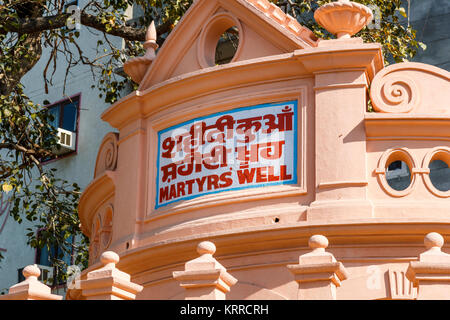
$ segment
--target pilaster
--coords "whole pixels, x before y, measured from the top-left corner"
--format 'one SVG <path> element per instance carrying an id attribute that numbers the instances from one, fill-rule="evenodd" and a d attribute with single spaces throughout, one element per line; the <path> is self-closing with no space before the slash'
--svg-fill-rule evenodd
<path id="1" fill-rule="evenodd" d="M 345 0 L 339 0 L 321 6 L 314 14 L 315 20 L 331 33 L 336 35 L 338 39 L 332 40 L 320 40 L 317 48 L 296 51 L 296 55 L 305 68 L 315 76 L 315 138 L 316 198 L 308 211 L 308 220 L 318 220 L 368 218 L 373 216 L 373 207 L 367 196 L 366 137 L 364 125 L 364 116 L 367 110 L 367 90 L 371 80 L 379 70 L 383 69 L 383 58 L 380 44 L 364 44 L 362 38 L 350 38 L 372 21 L 373 14 L 369 8 L 361 4 Z"/>
<path id="2" fill-rule="evenodd" d="M 310 49 L 298 51 L 298 58 L 309 72 L 313 73 L 315 77 L 315 138 L 316 198 L 308 212 L 308 220 L 363 218 L 372 217 L 372 204 L 368 199 L 367 192 L 366 137 L 364 125 L 364 117 L 367 110 L 367 89 L 375 73 L 383 67 L 383 60 L 380 46 L 376 44 L 363 44 L 360 38 L 322 41 L 314 51 Z"/>

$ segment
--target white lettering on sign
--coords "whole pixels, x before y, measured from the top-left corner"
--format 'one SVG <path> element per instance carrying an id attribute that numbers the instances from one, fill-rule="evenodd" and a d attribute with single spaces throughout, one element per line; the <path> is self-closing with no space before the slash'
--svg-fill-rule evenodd
<path id="1" fill-rule="evenodd" d="M 297 184 L 297 101 L 267 104 L 241 108 L 215 114 L 189 121 L 158 132 L 157 190 L 156 208 L 181 200 L 186 200 L 212 193 L 281 184 Z"/>

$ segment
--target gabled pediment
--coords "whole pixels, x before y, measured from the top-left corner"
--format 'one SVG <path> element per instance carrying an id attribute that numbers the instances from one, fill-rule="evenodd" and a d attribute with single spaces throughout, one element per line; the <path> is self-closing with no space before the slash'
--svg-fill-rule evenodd
<path id="1" fill-rule="evenodd" d="M 239 32 L 239 44 L 231 62 L 236 62 L 292 52 L 298 49 L 313 47 L 317 46 L 317 40 L 310 30 L 302 26 L 292 17 L 284 13 L 280 8 L 266 0 L 196 0 L 171 33 L 158 53 L 155 60 L 148 66 L 145 75 L 140 83 L 140 91 L 169 79 L 215 66 L 215 53 L 217 44 L 221 35 L 232 26 Z"/>

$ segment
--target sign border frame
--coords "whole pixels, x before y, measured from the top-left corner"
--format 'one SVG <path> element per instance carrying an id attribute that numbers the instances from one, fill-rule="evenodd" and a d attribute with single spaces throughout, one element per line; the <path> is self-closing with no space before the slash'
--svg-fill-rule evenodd
<path id="1" fill-rule="evenodd" d="M 157 154 L 157 163 L 156 167 L 157 169 L 155 185 L 156 185 L 156 194 L 154 210 L 161 208 L 179 201 L 185 201 L 195 199 L 203 196 L 231 191 L 235 191 L 247 189 L 252 189 L 278 185 L 294 185 L 298 183 L 298 114 L 298 99 L 285 101 L 259 104 L 250 106 L 240 107 L 203 116 L 185 121 L 158 131 L 157 136 L 158 149 Z M 173 200 L 163 204 L 158 204 L 159 195 L 159 191 L 160 161 L 161 143 L 160 139 L 162 134 L 175 128 L 216 116 L 234 113 L 247 110 L 252 110 L 258 108 L 271 107 L 283 105 L 284 104 L 294 104 L 294 116 L 293 123 L 294 139 L 293 178 L 289 180 L 269 182 L 256 185 L 241 187 L 237 187 L 224 190 L 216 190 L 207 192 L 197 195 L 193 195 L 178 199 Z"/>

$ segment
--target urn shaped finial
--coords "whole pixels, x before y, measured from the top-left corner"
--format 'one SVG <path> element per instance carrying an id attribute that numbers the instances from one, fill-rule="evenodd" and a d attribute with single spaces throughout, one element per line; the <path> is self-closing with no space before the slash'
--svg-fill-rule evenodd
<path id="1" fill-rule="evenodd" d="M 157 38 L 157 34 L 155 24 L 153 20 L 147 30 L 146 36 L 146 40 L 145 44 L 150 43 L 156 44 L 155 50 L 158 46 L 156 43 Z"/>
<path id="2" fill-rule="evenodd" d="M 358 32 L 372 21 L 373 15 L 371 9 L 361 4 L 349 1 L 350 0 L 338 0 L 340 1 L 332 2 L 320 7 L 314 14 L 315 20 L 329 32 L 336 35 L 338 39 L 347 39 Z"/>
<path id="3" fill-rule="evenodd" d="M 149 67 L 153 61 L 157 57 L 155 52 L 158 48 L 158 44 L 156 43 L 157 35 L 156 28 L 153 20 L 147 31 L 146 36 L 146 40 L 143 46 L 146 50 L 145 55 L 141 57 L 137 57 L 129 60 L 124 64 L 124 72 L 130 76 L 134 82 L 139 84 L 142 80 Z"/>

